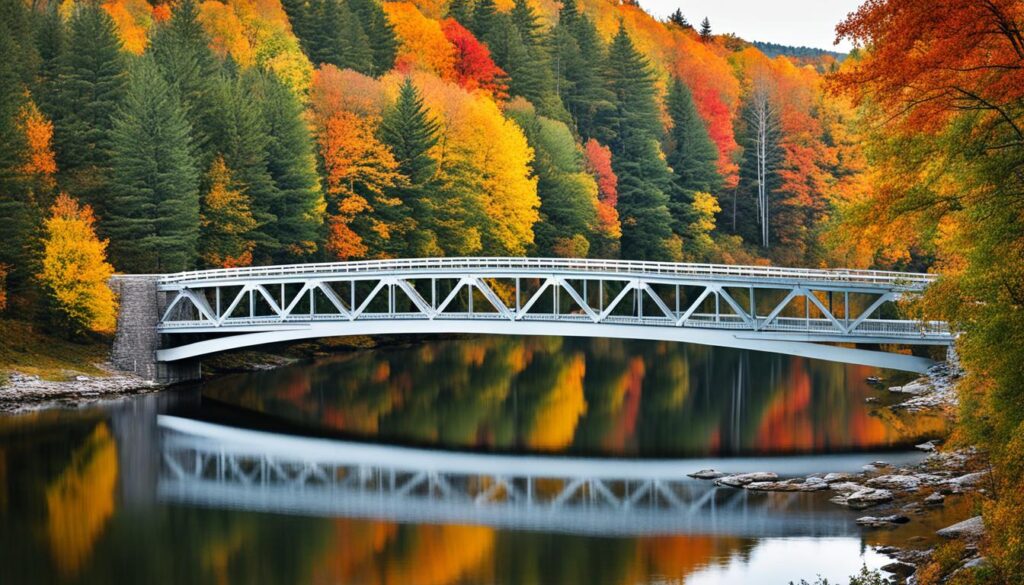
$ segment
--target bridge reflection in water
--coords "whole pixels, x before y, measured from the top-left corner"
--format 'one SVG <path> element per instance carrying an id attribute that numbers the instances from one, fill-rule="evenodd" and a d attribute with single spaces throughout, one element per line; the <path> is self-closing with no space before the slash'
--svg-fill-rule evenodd
<path id="1" fill-rule="evenodd" d="M 591 459 L 450 452 L 290 436 L 236 428 L 162 415 L 157 422 L 162 432 L 162 462 L 157 495 L 166 501 L 217 507 L 315 516 L 369 518 L 414 523 L 486 525 L 499 528 L 610 536 L 671 534 L 727 534 L 741 536 L 833 536 L 857 534 L 852 512 L 827 503 L 825 493 L 760 493 L 721 487 L 685 476 L 710 461 Z M 770 460 L 736 459 L 716 460 L 714 464 L 725 471 L 744 471 L 767 466 L 782 473 L 799 473 L 810 465 L 811 457 L 789 457 Z M 829 456 L 828 468 L 854 468 L 870 455 Z"/>

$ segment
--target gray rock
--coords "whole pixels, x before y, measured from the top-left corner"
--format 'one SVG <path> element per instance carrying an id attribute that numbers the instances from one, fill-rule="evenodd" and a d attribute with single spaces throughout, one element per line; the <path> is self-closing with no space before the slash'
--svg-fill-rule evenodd
<path id="1" fill-rule="evenodd" d="M 751 472 L 753 473 L 738 474 L 721 477 L 715 480 L 715 484 L 731 487 L 741 487 L 754 482 L 764 482 L 773 481 L 778 479 L 778 475 L 771 472 Z"/>
<path id="2" fill-rule="evenodd" d="M 756 482 L 751 482 L 743 486 L 746 489 L 756 491 L 766 491 L 785 492 L 800 491 L 803 485 L 787 481 L 758 481 Z"/>
<path id="3" fill-rule="evenodd" d="M 875 528 L 884 527 L 890 527 L 899 524 L 904 524 L 910 521 L 909 517 L 902 515 L 880 516 L 882 517 L 868 516 L 864 516 L 857 519 L 856 522 L 859 525 Z"/>
<path id="4" fill-rule="evenodd" d="M 863 486 L 859 484 L 852 482 L 838 482 L 829 484 L 830 489 L 838 492 L 847 493 L 851 493 L 862 490 Z"/>
<path id="5" fill-rule="evenodd" d="M 928 496 L 924 501 L 925 505 L 932 506 L 938 506 L 944 504 L 945 496 L 938 492 L 935 492 Z"/>
<path id="6" fill-rule="evenodd" d="M 694 473 L 686 474 L 692 478 L 706 480 L 711 480 L 726 476 L 726 473 L 711 469 L 704 469 Z"/>
<path id="7" fill-rule="evenodd" d="M 854 492 L 846 496 L 844 505 L 856 509 L 862 509 L 893 500 L 893 494 L 887 489 L 865 488 L 859 491 Z"/>
<path id="8" fill-rule="evenodd" d="M 964 569 L 973 569 L 986 567 L 989 564 L 986 557 L 977 557 L 967 561 L 962 567 Z"/>
<path id="9" fill-rule="evenodd" d="M 895 562 L 882 566 L 881 570 L 898 576 L 904 578 L 908 577 L 913 574 L 916 570 L 914 566 L 907 563 L 899 562 Z"/>
<path id="10" fill-rule="evenodd" d="M 868 486 L 890 489 L 901 490 L 916 490 L 922 481 L 917 477 L 912 475 L 883 475 L 870 479 L 866 482 Z"/>
<path id="11" fill-rule="evenodd" d="M 948 480 L 947 483 L 960 487 L 960 488 L 976 486 L 978 484 L 985 478 L 986 474 L 985 472 L 975 472 L 977 473 L 972 473 Z"/>
<path id="12" fill-rule="evenodd" d="M 823 480 L 827 483 L 843 482 L 847 480 L 852 476 L 848 473 L 829 473 L 824 476 Z"/>
<path id="13" fill-rule="evenodd" d="M 864 398 L 864 402 L 869 404 L 874 403 L 878 403 L 880 398 L 872 396 L 871 396 Z"/>
<path id="14" fill-rule="evenodd" d="M 928 394 L 934 390 L 933 386 L 929 383 L 926 378 L 921 378 L 903 386 L 898 386 L 890 387 L 888 391 L 895 393 L 907 394 L 917 396 Z"/>
<path id="15" fill-rule="evenodd" d="M 923 451 L 930 452 L 934 452 L 937 446 L 938 442 L 939 441 L 933 440 L 921 444 L 915 445 L 915 448 Z"/>
<path id="16" fill-rule="evenodd" d="M 976 516 L 937 531 L 936 534 L 942 537 L 951 539 L 960 538 L 968 538 L 972 539 L 979 538 L 984 534 L 984 526 L 981 516 Z"/>

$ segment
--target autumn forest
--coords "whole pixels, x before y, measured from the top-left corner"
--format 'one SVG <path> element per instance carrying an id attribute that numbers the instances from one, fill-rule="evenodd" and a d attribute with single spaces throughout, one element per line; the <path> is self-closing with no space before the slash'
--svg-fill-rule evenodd
<path id="1" fill-rule="evenodd" d="M 0 312 L 41 322 L 67 336 L 112 330 L 117 308 L 105 281 L 114 273 L 162 273 L 199 268 L 399 257 L 523 255 L 890 269 L 941 273 L 922 300 L 902 306 L 908 314 L 951 322 L 966 375 L 959 388 L 962 413 L 955 440 L 985 448 L 995 468 L 992 498 L 983 504 L 994 583 L 1024 580 L 1024 367 L 1024 4 L 1018 0 L 869 0 L 835 27 L 837 36 L 855 47 L 849 55 L 742 40 L 682 7 L 662 22 L 628 0 L 0 0 Z"/>

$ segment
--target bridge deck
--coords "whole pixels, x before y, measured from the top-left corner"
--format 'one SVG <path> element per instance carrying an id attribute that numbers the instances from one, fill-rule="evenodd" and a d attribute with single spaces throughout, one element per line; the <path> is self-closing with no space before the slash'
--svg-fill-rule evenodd
<path id="1" fill-rule="evenodd" d="M 159 277 L 158 288 L 173 295 L 157 327 L 164 334 L 209 333 L 227 336 L 158 351 L 158 360 L 177 360 L 250 345 L 330 335 L 425 333 L 478 333 L 601 336 L 684 341 L 836 359 L 843 353 L 851 362 L 922 371 L 932 362 L 907 356 L 871 358 L 861 351 L 806 347 L 817 343 L 947 345 L 953 338 L 945 323 L 900 318 L 897 311 L 881 311 L 907 295 L 919 294 L 936 276 L 882 271 L 793 269 L 764 266 L 738 266 L 576 259 L 510 258 L 430 258 L 242 268 L 188 272 Z"/>

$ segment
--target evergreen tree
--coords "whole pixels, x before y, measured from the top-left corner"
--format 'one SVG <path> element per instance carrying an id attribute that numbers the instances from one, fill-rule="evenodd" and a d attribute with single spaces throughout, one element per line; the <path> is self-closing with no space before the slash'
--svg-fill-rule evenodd
<path id="1" fill-rule="evenodd" d="M 722 180 L 717 171 L 717 151 L 693 102 L 689 88 L 679 78 L 672 78 L 666 104 L 672 127 L 666 139 L 666 161 L 673 171 L 675 185 L 670 194 L 670 209 L 674 219 L 673 230 L 685 239 L 690 238 L 689 227 L 694 221 L 693 199 L 695 192 L 716 193 L 721 188 Z"/>
<path id="2" fill-rule="evenodd" d="M 177 96 L 170 88 L 151 57 L 145 56 L 133 64 L 124 101 L 113 117 L 111 136 L 113 163 L 110 185 L 111 200 L 107 220 L 107 231 L 111 238 L 111 255 L 115 265 L 121 270 L 129 272 L 164 272 L 184 270 L 196 266 L 199 220 L 199 178 L 190 147 L 190 128 Z"/>
<path id="3" fill-rule="evenodd" d="M 509 108 L 508 114 L 522 129 L 535 153 L 532 168 L 537 178 L 537 187 L 541 202 L 540 219 L 534 226 L 536 252 L 543 256 L 587 256 L 597 223 L 597 184 L 585 170 L 579 149 L 572 134 L 564 123 L 538 116 L 532 108 Z"/>
<path id="4" fill-rule="evenodd" d="M 125 65 L 114 21 L 98 3 L 81 3 L 70 20 L 69 50 L 65 52 L 53 105 L 54 141 L 61 187 L 77 196 L 94 209 L 100 218 L 102 229 L 109 207 L 104 199 L 111 161 L 110 142 L 112 115 L 124 94 L 126 78 Z"/>
<path id="5" fill-rule="evenodd" d="M 709 42 L 712 38 L 712 31 L 709 19 L 706 16 L 702 21 L 700 27 L 700 37 L 703 42 Z"/>
<path id="6" fill-rule="evenodd" d="M 609 49 L 606 81 L 614 106 L 602 119 L 600 140 L 610 146 L 613 156 L 613 168 L 618 178 L 618 208 L 622 225 L 622 253 L 624 257 L 643 259 L 669 259 L 677 255 L 670 245 L 672 218 L 668 208 L 669 198 L 667 194 L 672 188 L 671 173 L 661 155 L 658 145 L 658 137 L 661 131 L 654 76 L 648 60 L 637 51 L 622 24 Z"/>
<path id="7" fill-rule="evenodd" d="M 37 23 L 35 29 L 35 46 L 40 59 L 39 69 L 33 92 L 34 98 L 42 110 L 51 120 L 54 116 L 55 100 L 57 93 L 57 83 L 67 46 L 67 27 L 59 12 L 57 3 L 49 3 L 42 13 L 37 16 Z"/>
<path id="8" fill-rule="evenodd" d="M 478 0 L 473 10 L 471 22 L 466 26 L 477 38 L 486 42 L 491 34 L 497 32 L 497 8 L 494 0 Z"/>
<path id="9" fill-rule="evenodd" d="M 398 165 L 398 171 L 407 179 L 405 183 L 393 189 L 393 194 L 401 203 L 389 210 L 401 224 L 419 224 L 419 229 L 411 229 L 406 242 L 391 240 L 392 254 L 398 256 L 419 256 L 435 254 L 439 251 L 433 211 L 437 204 L 430 199 L 437 191 L 434 181 L 437 168 L 436 162 L 429 154 L 438 141 L 439 125 L 430 115 L 411 79 L 407 78 L 401 86 L 396 103 L 384 112 L 379 131 L 381 141 L 391 150 Z"/>
<path id="10" fill-rule="evenodd" d="M 690 24 L 681 11 L 678 7 L 674 12 L 670 14 L 669 18 L 669 22 L 681 28 L 693 30 L 693 26 Z"/>
<path id="11" fill-rule="evenodd" d="M 216 107 L 214 121 L 210 134 L 213 138 L 212 151 L 222 155 L 226 163 L 231 170 L 234 181 L 232 188 L 245 192 L 252 202 L 253 214 L 258 226 L 253 238 L 257 245 L 254 254 L 258 262 L 264 262 L 279 250 L 280 244 L 272 234 L 273 224 L 277 218 L 273 211 L 278 207 L 280 194 L 274 183 L 268 168 L 270 138 L 259 101 L 253 97 L 260 95 L 254 77 L 258 73 L 251 73 L 240 78 L 227 75 L 218 78 L 214 91 Z M 209 185 L 204 185 L 204 192 L 208 189 Z"/>
<path id="12" fill-rule="evenodd" d="M 387 40 L 379 41 L 376 54 L 359 18 L 352 10 L 346 0 L 311 0 L 303 12 L 309 14 L 309 23 L 303 26 L 304 31 L 296 30 L 297 35 L 301 33 L 305 36 L 300 36 L 300 44 L 313 64 L 329 63 L 341 68 L 348 68 L 367 74 L 372 74 L 378 65 L 383 66 L 388 59 Z M 389 25 L 380 29 L 390 31 Z M 389 57 L 393 65 L 394 56 Z"/>
<path id="13" fill-rule="evenodd" d="M 375 0 L 349 0 L 351 10 L 358 19 L 367 38 L 372 57 L 372 65 L 369 74 L 375 76 L 383 75 L 393 68 L 396 56 L 398 42 L 393 28 L 387 19 L 380 4 Z"/>
<path id="14" fill-rule="evenodd" d="M 323 197 L 319 187 L 313 143 L 300 101 L 285 84 L 271 74 L 265 74 L 257 80 L 259 85 L 258 97 L 263 117 L 263 123 L 267 136 L 267 169 L 276 191 L 268 209 L 275 218 L 274 222 L 265 226 L 263 231 L 277 244 L 269 253 L 274 262 L 291 262 L 306 258 L 316 250 L 323 220 Z"/>
<path id="15" fill-rule="evenodd" d="M 314 18 L 316 10 L 311 4 L 309 0 L 282 0 L 282 6 L 285 11 L 294 33 L 298 39 L 302 50 L 307 56 L 311 58 L 311 53 L 309 43 L 315 34 L 316 26 Z"/>
<path id="16" fill-rule="evenodd" d="M 467 28 L 471 24 L 473 12 L 473 6 L 470 0 L 451 0 L 448 9 L 447 16 L 454 19 Z"/>
<path id="17" fill-rule="evenodd" d="M 199 168 L 206 168 L 213 156 L 210 146 L 211 139 L 209 133 L 215 113 L 214 83 L 219 70 L 219 63 L 209 47 L 209 38 L 199 21 L 199 10 L 195 0 L 181 0 L 175 7 L 169 22 L 158 26 L 153 35 L 149 51 L 165 79 L 176 93 L 192 129 L 192 145 L 197 155 Z"/>
<path id="18" fill-rule="evenodd" d="M 16 292 L 29 280 L 31 273 L 26 270 L 26 248 L 22 245 L 32 231 L 34 211 L 31 197 L 21 176 L 20 169 L 27 146 L 24 134 L 19 127 L 19 114 L 27 101 L 20 73 L 18 69 L 20 52 L 8 20 L 0 20 L 0 137 L 0 229 L 0 264 L 7 273 L 7 288 Z"/>
<path id="19" fill-rule="evenodd" d="M 551 33 L 551 47 L 556 90 L 576 125 L 577 133 L 587 139 L 595 134 L 595 118 L 603 111 L 610 107 L 610 97 L 603 85 L 601 74 L 605 56 L 605 48 L 593 23 L 584 15 L 579 14 L 574 0 L 566 0 L 560 12 L 560 20 Z"/>

